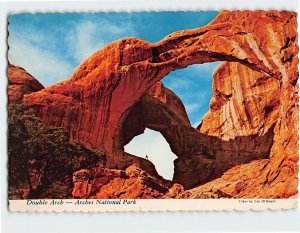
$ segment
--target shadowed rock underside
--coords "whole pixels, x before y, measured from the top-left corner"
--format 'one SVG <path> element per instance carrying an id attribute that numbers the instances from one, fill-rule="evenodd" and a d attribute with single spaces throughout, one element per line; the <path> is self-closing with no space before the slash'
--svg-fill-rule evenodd
<path id="1" fill-rule="evenodd" d="M 70 132 L 71 140 L 79 140 L 87 147 L 97 147 L 105 150 L 107 157 L 106 166 L 83 169 L 73 174 L 73 196 L 83 198 L 238 198 L 286 198 L 296 194 L 298 185 L 298 68 L 298 57 L 296 13 L 284 11 L 223 11 L 209 25 L 199 28 L 174 32 L 155 45 L 137 38 L 126 38 L 112 43 L 95 53 L 80 65 L 69 79 L 47 88 L 37 85 L 30 91 L 21 93 L 23 105 L 34 109 L 45 124 L 62 127 Z M 169 72 L 192 65 L 214 61 L 224 61 L 213 74 L 213 96 L 210 102 L 210 109 L 196 130 L 191 126 L 184 107 L 180 99 L 160 82 Z M 167 140 L 171 149 L 178 157 L 175 161 L 174 178 L 172 182 L 163 180 L 157 173 L 151 162 L 124 152 L 124 146 L 136 136 L 142 133 L 146 127 L 160 132 Z M 9 100 L 20 99 L 19 95 L 14 95 Z M 127 171 L 133 171 L 134 175 Z"/>

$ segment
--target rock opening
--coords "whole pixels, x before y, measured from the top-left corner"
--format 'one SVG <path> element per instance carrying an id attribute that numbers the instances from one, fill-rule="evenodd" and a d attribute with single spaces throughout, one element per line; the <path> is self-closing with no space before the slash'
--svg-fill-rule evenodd
<path id="1" fill-rule="evenodd" d="M 171 150 L 169 145 L 165 138 L 158 132 L 147 128 L 144 133 L 133 138 L 124 148 L 125 152 L 129 153 L 142 158 L 150 160 L 154 164 L 157 171 L 163 178 L 168 180 L 172 180 L 174 173 L 174 161 L 177 157 Z"/>
<path id="2" fill-rule="evenodd" d="M 222 62 L 218 61 L 219 62 L 215 62 L 191 65 L 183 69 L 175 70 L 171 72 L 162 80 L 164 86 L 174 92 L 181 100 L 184 105 L 186 111 L 191 124 L 194 128 L 198 127 L 200 123 L 202 118 L 209 110 L 209 105 L 212 94 L 213 73 Z"/>

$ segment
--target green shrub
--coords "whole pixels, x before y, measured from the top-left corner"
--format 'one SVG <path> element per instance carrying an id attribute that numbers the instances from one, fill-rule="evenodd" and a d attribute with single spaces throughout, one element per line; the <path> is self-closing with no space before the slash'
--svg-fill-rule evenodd
<path id="1" fill-rule="evenodd" d="M 12 104 L 8 108 L 8 135 L 9 177 L 9 191 L 16 193 L 19 189 L 29 189 L 27 198 L 37 198 L 43 194 L 54 182 L 59 180 L 66 176 L 71 177 L 73 172 L 79 169 L 100 163 L 104 163 L 106 157 L 104 151 L 97 149 L 90 150 L 86 148 L 79 142 L 74 142 L 70 143 L 70 137 L 68 132 L 62 128 L 49 126 L 42 123 L 32 109 L 25 109 L 22 105 Z"/>

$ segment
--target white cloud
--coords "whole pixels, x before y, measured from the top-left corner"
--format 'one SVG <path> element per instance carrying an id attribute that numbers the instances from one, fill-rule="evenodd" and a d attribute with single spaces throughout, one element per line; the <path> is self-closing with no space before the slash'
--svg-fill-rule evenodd
<path id="1" fill-rule="evenodd" d="M 171 82 L 170 81 L 167 87 L 171 90 L 175 90 L 179 89 L 188 88 L 193 84 L 192 81 L 187 78 L 184 79 L 175 77 L 171 72 L 170 78 Z"/>
<path id="2" fill-rule="evenodd" d="M 71 30 L 66 39 L 70 46 L 71 52 L 74 53 L 74 57 L 77 63 L 80 63 L 87 58 L 93 53 L 100 49 L 110 42 L 109 38 L 123 34 L 127 32 L 132 34 L 132 27 L 129 25 L 122 25 L 122 23 L 116 25 L 108 21 L 94 22 L 88 20 L 84 20 L 77 24 L 73 30 Z"/>
<path id="3" fill-rule="evenodd" d="M 89 56 L 98 49 L 99 49 L 105 45 L 100 41 L 96 42 L 95 34 L 97 29 L 97 25 L 94 23 L 89 21 L 85 21 L 77 25 L 73 31 L 72 29 L 67 38 L 66 38 L 70 44 L 70 48 L 73 52 L 75 60 L 79 63 L 81 62 Z"/>
<path id="4" fill-rule="evenodd" d="M 189 104 L 185 106 L 186 110 L 188 114 L 191 114 L 197 111 L 198 109 L 199 111 L 200 105 L 196 103 L 192 103 L 194 104 Z"/>
<path id="5" fill-rule="evenodd" d="M 27 41 L 31 43 L 40 43 L 44 41 L 46 39 L 45 36 L 39 33 L 31 33 L 29 32 L 34 32 L 34 29 L 28 29 L 28 27 L 25 31 L 25 29 L 18 29 L 21 30 L 17 33 L 21 36 L 18 37 L 22 37 L 23 42 L 24 41 Z"/>
<path id="6" fill-rule="evenodd" d="M 17 28 L 17 32 L 12 33 L 9 39 L 9 44 L 10 48 L 8 54 L 9 63 L 21 66 L 41 82 L 45 87 L 68 78 L 72 73 L 77 65 L 92 54 L 94 52 L 103 47 L 115 38 L 124 37 L 123 35 L 132 34 L 133 30 L 131 25 L 125 25 L 121 21 L 118 25 L 105 20 L 98 22 L 84 20 L 65 29 L 67 33 L 63 37 L 59 38 L 43 35 L 43 30 L 39 30 L 35 28 L 29 27 L 24 28 L 20 27 Z M 52 46 L 52 40 L 65 40 L 67 50 L 62 59 L 62 54 Z"/>
<path id="7" fill-rule="evenodd" d="M 127 30 L 129 29 L 129 28 L 117 26 L 118 25 L 114 25 L 106 21 L 104 22 L 102 22 L 102 28 L 103 26 L 106 30 L 107 31 L 113 34 L 118 34 L 122 33 Z M 131 31 L 131 26 L 130 29 Z"/>
<path id="8" fill-rule="evenodd" d="M 23 67 L 28 72 L 41 82 L 44 86 L 48 86 L 59 81 L 66 79 L 72 74 L 73 68 L 70 64 L 62 60 L 58 57 L 46 50 L 35 47 L 30 43 L 28 41 L 34 40 L 34 37 L 38 39 L 40 35 L 36 35 L 29 38 L 31 39 L 23 40 L 21 36 L 17 39 L 9 40 L 9 44 L 8 59 L 11 64 L 17 65 Z"/>
<path id="9" fill-rule="evenodd" d="M 212 62 L 200 64 L 196 64 L 191 66 L 191 69 L 195 70 L 196 72 L 200 72 L 200 74 L 204 71 L 206 70 L 212 72 L 223 62 L 221 61 L 215 61 L 217 62 Z M 209 77 L 207 78 L 209 78 L 213 77 L 211 76 Z"/>
<path id="10" fill-rule="evenodd" d="M 140 157 L 145 158 L 147 154 L 149 160 L 154 164 L 158 173 L 166 179 L 172 180 L 174 172 L 174 161 L 177 157 L 171 150 L 168 143 L 162 135 L 158 132 L 146 128 L 144 134 L 136 136 L 131 142 L 124 147 L 125 151 L 136 156 Z"/>

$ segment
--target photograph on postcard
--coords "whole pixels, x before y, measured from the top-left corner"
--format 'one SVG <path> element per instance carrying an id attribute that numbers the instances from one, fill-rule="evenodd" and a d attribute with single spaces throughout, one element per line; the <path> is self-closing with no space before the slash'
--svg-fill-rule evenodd
<path id="1" fill-rule="evenodd" d="M 98 203 L 135 204 L 139 200 L 182 201 L 201 201 L 236 200 L 272 202 L 267 200 L 298 200 L 298 123 L 299 119 L 298 94 L 298 54 L 297 13 L 290 11 L 259 11 L 131 12 L 66 13 L 21 13 L 8 15 L 8 22 L 8 197 L 13 210 L 18 210 L 17 201 L 23 201 L 22 208 L 28 210 L 43 203 L 64 204 L 63 210 L 78 204 Z"/>

